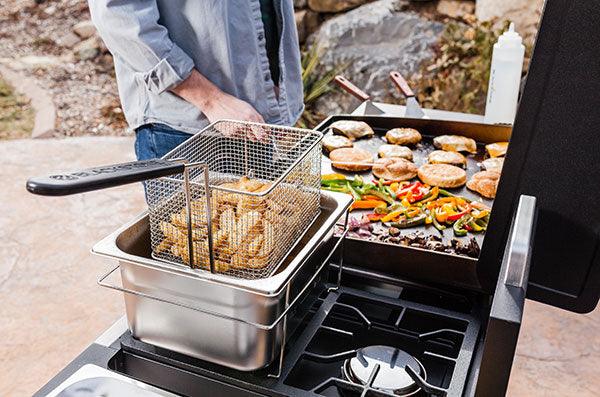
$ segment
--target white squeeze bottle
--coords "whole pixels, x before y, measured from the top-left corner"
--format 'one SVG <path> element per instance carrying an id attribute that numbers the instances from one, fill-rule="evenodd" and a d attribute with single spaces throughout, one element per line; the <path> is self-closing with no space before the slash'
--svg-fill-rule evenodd
<path id="1" fill-rule="evenodd" d="M 498 42 L 493 46 L 493 50 L 484 121 L 487 123 L 494 124 L 513 124 L 516 113 L 521 76 L 524 58 L 525 47 L 522 43 L 522 38 L 514 29 L 514 23 L 511 23 L 508 30 L 499 37 Z"/>

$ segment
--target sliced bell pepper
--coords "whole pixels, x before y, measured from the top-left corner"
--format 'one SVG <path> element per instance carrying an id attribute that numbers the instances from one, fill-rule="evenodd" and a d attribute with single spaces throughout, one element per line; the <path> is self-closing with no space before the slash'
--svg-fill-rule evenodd
<path id="1" fill-rule="evenodd" d="M 361 186 L 365 183 L 364 182 L 363 178 L 359 175 L 355 175 L 354 179 L 352 181 L 352 185 L 356 187 Z"/>
<path id="2" fill-rule="evenodd" d="M 386 216 L 385 214 L 371 213 L 372 214 L 367 214 L 367 218 L 372 222 L 376 222 L 381 220 L 382 218 Z"/>
<path id="3" fill-rule="evenodd" d="M 396 222 L 393 222 L 391 225 L 394 227 L 401 228 L 405 228 L 417 226 L 425 223 L 426 216 L 425 214 L 421 214 L 421 215 L 411 218 Z"/>
<path id="4" fill-rule="evenodd" d="M 448 216 L 447 221 L 451 221 L 451 222 L 459 220 L 459 219 L 468 214 L 471 212 L 471 207 L 469 206 L 467 206 L 464 210 L 454 214 Z"/>
<path id="5" fill-rule="evenodd" d="M 373 209 L 378 207 L 387 206 L 387 205 L 384 201 L 376 200 L 355 200 L 350 207 L 351 210 L 356 209 Z"/>
<path id="6" fill-rule="evenodd" d="M 333 173 L 331 174 L 326 174 L 321 176 L 321 181 L 330 181 L 339 180 L 344 181 L 346 180 L 346 176 L 342 174 Z"/>
<path id="7" fill-rule="evenodd" d="M 470 214 L 476 219 L 481 219 L 488 215 L 489 215 L 490 211 L 486 210 L 475 210 L 477 211 L 474 211 Z"/>
<path id="8" fill-rule="evenodd" d="M 436 218 L 434 215 L 432 218 L 432 222 L 434 226 L 437 230 L 441 232 L 445 229 L 446 229 L 446 226 L 441 224 Z"/>
<path id="9" fill-rule="evenodd" d="M 409 218 L 411 218 L 415 217 L 421 213 L 421 210 L 417 207 L 410 207 L 405 211 L 405 215 Z"/>
<path id="10" fill-rule="evenodd" d="M 383 218 L 380 220 L 383 222 L 388 222 L 401 215 L 404 213 L 404 209 L 398 209 L 400 210 L 396 210 L 389 213 Z"/>
<path id="11" fill-rule="evenodd" d="M 354 200 L 356 201 L 361 200 L 361 196 L 359 192 L 357 192 L 350 182 L 346 182 L 346 186 L 349 192 L 353 197 Z"/>
<path id="12" fill-rule="evenodd" d="M 471 229 L 468 231 L 475 232 L 480 232 L 485 230 L 485 228 L 476 223 L 472 218 L 467 224 L 466 226 L 467 226 Z"/>
<path id="13" fill-rule="evenodd" d="M 439 194 L 439 189 L 436 185 L 436 187 L 433 187 L 430 191 L 420 202 L 422 204 L 436 200 Z"/>
<path id="14" fill-rule="evenodd" d="M 455 236 L 464 236 L 466 235 L 468 231 L 465 227 L 465 225 L 469 222 L 471 218 L 470 215 L 464 215 L 453 224 L 453 229 Z"/>
<path id="15" fill-rule="evenodd" d="M 381 200 L 381 198 L 374 195 L 368 194 L 366 194 L 361 196 L 361 200 Z"/>
<path id="16" fill-rule="evenodd" d="M 393 204 L 394 200 L 394 199 L 387 194 L 374 188 L 368 188 L 370 189 L 366 189 L 365 193 L 376 197 L 380 200 L 382 200 L 388 203 L 389 204 Z"/>

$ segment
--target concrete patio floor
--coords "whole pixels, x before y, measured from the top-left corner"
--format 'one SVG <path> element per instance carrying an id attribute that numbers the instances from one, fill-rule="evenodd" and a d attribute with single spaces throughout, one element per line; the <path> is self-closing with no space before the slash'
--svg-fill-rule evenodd
<path id="1" fill-rule="evenodd" d="M 25 140 L 0 142 L 0 177 L 4 183 L 0 193 L 0 331 L 0 396 L 27 396 L 32 394 L 124 313 L 122 299 L 118 293 L 96 286 L 96 277 L 110 265 L 106 261 L 90 255 L 89 250 L 94 243 L 145 208 L 141 186 L 135 185 L 69 197 L 49 198 L 30 195 L 24 189 L 25 180 L 30 176 L 133 159 L 131 138 L 73 138 L 62 140 Z M 509 389 L 510 396 L 597 396 L 600 389 L 600 309 L 588 315 L 577 315 L 528 301 Z"/>

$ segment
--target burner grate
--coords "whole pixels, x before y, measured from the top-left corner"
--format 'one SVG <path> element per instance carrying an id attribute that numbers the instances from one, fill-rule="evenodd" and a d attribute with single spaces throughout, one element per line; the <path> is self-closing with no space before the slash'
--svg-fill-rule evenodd
<path id="1" fill-rule="evenodd" d="M 284 382 L 289 385 L 318 395 L 327 396 L 399 395 L 373 388 L 372 380 L 364 385 L 352 383 L 343 377 L 341 370 L 346 360 L 356 356 L 358 349 L 376 345 L 389 345 L 407 352 L 421 362 L 428 375 L 426 380 L 410 368 L 404 368 L 419 387 L 419 391 L 408 395 L 447 395 L 470 322 L 466 318 L 458 319 L 415 307 L 408 302 L 403 302 L 397 299 L 392 303 L 362 296 L 363 292 L 345 292 L 338 294 L 330 294 L 321 308 L 326 314 L 322 322 L 317 328 L 306 348 L 302 353 Z M 375 379 L 377 374 L 370 374 Z"/>
<path id="2" fill-rule="evenodd" d="M 419 387 L 412 396 L 453 396 L 463 394 L 480 326 L 475 314 L 458 312 L 396 297 L 387 297 L 342 285 L 337 292 L 322 294 L 305 319 L 290 338 L 284 355 L 282 376 L 278 379 L 267 378 L 270 368 L 250 373 L 240 372 L 145 344 L 132 338 L 128 333 L 121 337 L 121 353 L 109 364 L 112 369 L 179 394 L 188 395 L 190 390 L 206 390 L 213 387 L 216 395 L 245 396 L 249 395 L 330 397 L 399 396 L 372 387 L 378 373 L 371 373 L 367 384 L 355 384 L 343 377 L 342 368 L 346 360 L 356 356 L 357 350 L 369 346 L 380 345 L 389 346 L 406 352 L 423 365 L 423 378 L 408 366 L 404 369 Z"/>

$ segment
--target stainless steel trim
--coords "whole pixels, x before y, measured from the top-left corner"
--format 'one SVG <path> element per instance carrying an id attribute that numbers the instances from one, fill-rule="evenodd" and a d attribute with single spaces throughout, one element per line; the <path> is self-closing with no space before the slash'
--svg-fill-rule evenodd
<path id="1" fill-rule="evenodd" d="M 504 284 L 524 289 L 527 282 L 526 276 L 530 258 L 531 248 L 533 241 L 533 232 L 535 219 L 536 197 L 523 195 L 520 197 L 507 248 L 507 268 Z"/>
<path id="2" fill-rule="evenodd" d="M 105 282 L 108 277 L 122 266 L 119 264 L 103 274 L 98 278 L 97 282 L 100 286 L 126 293 L 170 304 L 228 320 L 238 322 L 258 328 L 262 330 L 270 330 L 277 326 L 281 320 L 285 318 L 287 314 L 295 305 L 315 280 L 328 265 L 331 258 L 345 238 L 350 229 L 346 228 L 325 259 L 313 275 L 296 296 L 290 305 L 287 304 L 289 297 L 289 283 L 286 288 L 286 306 L 282 313 L 277 317 L 275 321 L 269 324 L 262 324 L 249 321 L 202 308 L 193 305 L 189 305 L 172 299 L 163 298 L 153 295 L 129 289 Z M 318 247 L 314 246 L 310 252 L 303 260 L 299 266 L 300 267 L 308 260 Z"/>

